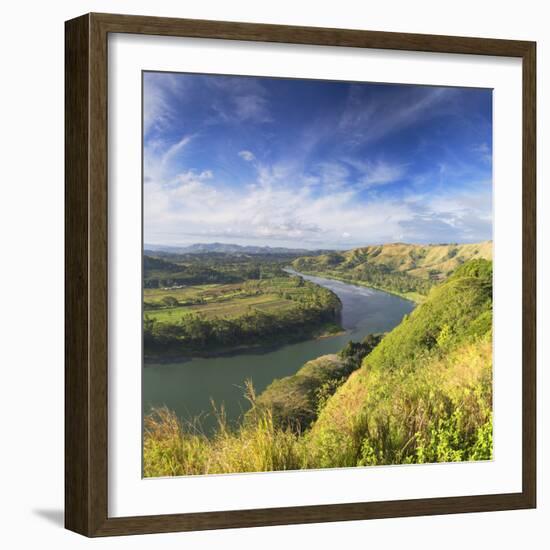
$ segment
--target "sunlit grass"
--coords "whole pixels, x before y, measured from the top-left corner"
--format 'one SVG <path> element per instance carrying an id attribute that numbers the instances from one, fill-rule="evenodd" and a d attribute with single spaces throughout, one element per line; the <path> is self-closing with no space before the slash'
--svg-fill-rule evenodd
<path id="1" fill-rule="evenodd" d="M 303 441 L 299 435 L 289 429 L 282 429 L 275 426 L 271 411 L 258 412 L 253 419 L 234 430 L 229 427 L 223 409 L 214 409 L 219 424 L 215 435 L 209 439 L 195 426 L 184 427 L 172 411 L 162 408 L 154 410 L 152 414 L 146 417 L 144 440 L 144 475 L 148 477 L 249 472 L 257 472 L 300 469 L 307 466 L 307 458 Z M 247 396 L 252 403 L 256 400 L 252 385 L 248 385 Z"/>

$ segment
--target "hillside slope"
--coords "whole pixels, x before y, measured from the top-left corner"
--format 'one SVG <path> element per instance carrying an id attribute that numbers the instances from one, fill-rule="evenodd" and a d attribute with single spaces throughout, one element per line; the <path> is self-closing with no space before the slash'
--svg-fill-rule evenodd
<path id="1" fill-rule="evenodd" d="M 385 336 L 381 342 L 364 360 L 361 368 L 353 373 L 337 392 L 329 399 L 308 437 L 309 454 L 318 467 L 327 467 L 433 461 L 451 461 L 490 458 L 492 443 L 491 413 L 492 407 L 492 263 L 485 260 L 474 260 L 461 267 L 445 282 L 433 289 L 426 300 L 397 327 Z"/>
<path id="2" fill-rule="evenodd" d="M 445 278 L 461 265 L 467 261 L 474 259 L 480 259 L 492 260 L 492 240 L 473 244 L 452 244 L 422 245 L 398 243 L 393 243 L 381 245 L 374 245 L 342 252 L 335 252 L 312 257 L 300 258 L 294 261 L 295 267 L 312 268 L 318 267 L 329 269 L 356 270 L 366 263 L 378 266 L 384 266 L 393 271 L 404 272 L 416 277 L 427 279 L 431 277 L 441 279 Z"/>
<path id="3" fill-rule="evenodd" d="M 255 407 L 248 413 L 248 419 L 253 421 L 257 415 L 269 410 L 275 425 L 283 429 L 290 428 L 299 433 L 308 429 L 328 399 L 353 371 L 360 367 L 363 358 L 375 348 L 382 338 L 382 334 L 370 334 L 361 342 L 350 342 L 337 354 L 324 355 L 305 363 L 295 374 L 279 379 L 275 379 L 257 398 L 254 403 Z"/>

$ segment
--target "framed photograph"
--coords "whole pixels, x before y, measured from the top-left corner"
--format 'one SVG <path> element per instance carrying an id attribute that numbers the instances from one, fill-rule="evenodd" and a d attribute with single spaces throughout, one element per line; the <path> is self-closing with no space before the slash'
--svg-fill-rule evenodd
<path id="1" fill-rule="evenodd" d="M 66 24 L 66 527 L 87 537 L 532 508 L 536 506 L 535 330 L 536 312 L 536 149 L 535 46 L 534 42 L 102 14 L 87 14 Z"/>

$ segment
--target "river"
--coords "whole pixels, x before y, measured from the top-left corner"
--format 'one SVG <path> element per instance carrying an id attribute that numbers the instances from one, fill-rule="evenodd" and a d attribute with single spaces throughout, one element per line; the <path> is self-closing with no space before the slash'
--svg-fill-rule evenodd
<path id="1" fill-rule="evenodd" d="M 143 369 L 143 412 L 148 413 L 152 407 L 165 405 L 174 411 L 184 422 L 200 416 L 202 429 L 208 433 L 215 427 L 216 421 L 211 412 L 211 399 L 219 406 L 223 402 L 228 421 L 236 422 L 242 413 L 248 409 L 247 402 L 243 395 L 243 387 L 245 379 L 252 379 L 257 394 L 261 392 L 275 379 L 294 374 L 306 362 L 319 356 L 340 351 L 349 340 L 360 341 L 368 334 L 388 331 L 400 323 L 403 317 L 415 308 L 412 302 L 386 292 L 320 277 L 298 274 L 305 279 L 332 290 L 342 301 L 342 325 L 346 332 L 335 336 L 309 340 L 273 348 L 210 358 L 193 358 L 188 360 L 162 364 L 148 363 Z"/>

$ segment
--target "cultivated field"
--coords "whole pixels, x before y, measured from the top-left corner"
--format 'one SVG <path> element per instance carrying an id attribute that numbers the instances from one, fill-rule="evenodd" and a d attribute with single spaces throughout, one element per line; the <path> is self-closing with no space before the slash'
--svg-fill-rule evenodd
<path id="1" fill-rule="evenodd" d="M 297 287 L 293 279 L 287 277 L 261 281 L 250 281 L 238 284 L 219 284 L 187 286 L 182 288 L 144 289 L 144 314 L 150 319 L 162 322 L 176 322 L 179 317 L 188 313 L 201 313 L 206 319 L 219 318 L 235 318 L 254 311 L 259 311 L 269 313 L 277 313 L 290 310 L 298 306 L 301 287 Z"/>

